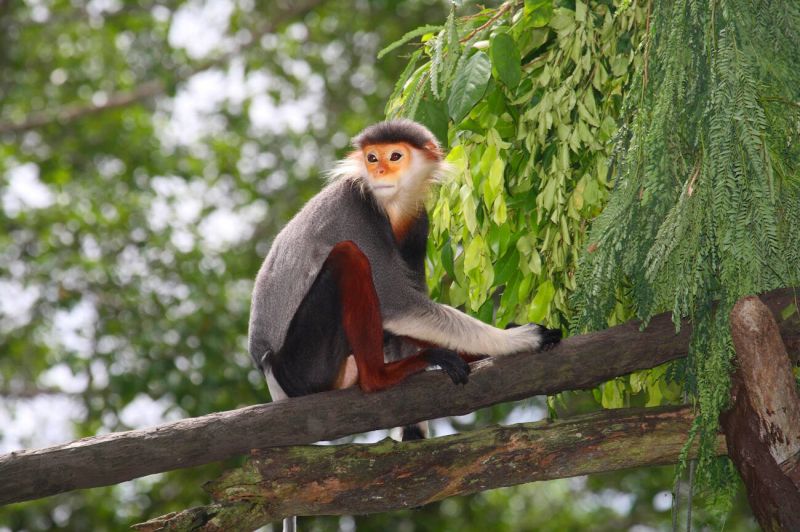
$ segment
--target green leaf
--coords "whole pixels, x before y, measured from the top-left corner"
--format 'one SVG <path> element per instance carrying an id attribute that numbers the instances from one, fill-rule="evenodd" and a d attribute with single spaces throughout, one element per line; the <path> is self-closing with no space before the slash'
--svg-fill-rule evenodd
<path id="1" fill-rule="evenodd" d="M 605 408 L 620 408 L 624 406 L 624 400 L 622 387 L 622 383 L 617 379 L 603 384 L 602 386 L 602 406 Z"/>
<path id="2" fill-rule="evenodd" d="M 414 119 L 427 127 L 437 138 L 442 146 L 448 146 L 448 117 L 446 108 L 444 102 L 439 101 L 431 97 L 432 98 L 423 98 L 419 105 Z"/>
<path id="3" fill-rule="evenodd" d="M 580 0 L 576 0 L 575 10 L 576 16 L 575 14 L 575 19 L 580 22 L 585 22 L 587 15 L 587 5 Z"/>
<path id="4" fill-rule="evenodd" d="M 505 223 L 507 219 L 507 208 L 506 203 L 502 195 L 498 195 L 495 199 L 493 203 L 492 216 L 493 221 L 497 224 L 500 225 Z"/>
<path id="5" fill-rule="evenodd" d="M 631 389 L 633 393 L 639 393 L 645 387 L 647 373 L 644 371 L 638 371 L 630 375 L 630 383 Z"/>
<path id="6" fill-rule="evenodd" d="M 477 52 L 468 60 L 457 74 L 452 86 L 448 102 L 448 108 L 450 116 L 455 122 L 460 122 L 482 97 L 486 90 L 491 72 L 491 63 L 487 55 L 482 52 Z"/>
<path id="7" fill-rule="evenodd" d="M 451 149 L 445 160 L 453 166 L 455 173 L 462 174 L 466 171 L 468 163 L 467 157 L 465 153 L 463 145 L 459 144 Z"/>
<path id="8" fill-rule="evenodd" d="M 559 8 L 557 13 L 554 14 L 549 21 L 549 26 L 557 31 L 567 33 L 574 29 L 574 12 L 564 8 Z"/>
<path id="9" fill-rule="evenodd" d="M 505 84 L 508 88 L 512 89 L 516 88 L 520 81 L 522 76 L 521 67 L 521 57 L 520 52 L 513 38 L 505 32 L 497 35 L 492 39 L 490 51 L 492 66 L 492 71 L 496 79 Z"/>
<path id="10" fill-rule="evenodd" d="M 481 262 L 481 257 L 484 249 L 483 238 L 479 235 L 475 235 L 467 246 L 465 251 L 464 266 L 465 273 L 479 268 Z"/>
<path id="11" fill-rule="evenodd" d="M 797 306 L 793 303 L 783 309 L 780 314 L 782 319 L 786 320 L 790 317 L 795 313 L 797 312 Z"/>
<path id="12" fill-rule="evenodd" d="M 469 232 L 474 234 L 477 228 L 478 223 L 477 218 L 477 210 L 478 206 L 476 204 L 475 199 L 470 190 L 465 184 L 461 190 L 462 211 L 467 228 Z"/>
<path id="13" fill-rule="evenodd" d="M 541 322 L 546 316 L 551 302 L 555 293 L 555 289 L 553 284 L 549 279 L 540 284 L 528 310 L 528 319 L 532 322 Z"/>
<path id="14" fill-rule="evenodd" d="M 483 192 L 485 205 L 489 208 L 497 208 L 496 201 L 503 191 L 503 177 L 505 166 L 502 159 L 495 156 L 492 160 L 488 170 L 488 177 L 484 179 L 482 188 Z M 496 221 L 499 224 L 504 222 Z M 482 156 L 482 163 L 484 158 Z M 487 149 L 487 152 L 491 151 Z"/>
<path id="15" fill-rule="evenodd" d="M 587 181 L 586 186 L 583 192 L 583 198 L 586 204 L 590 205 L 594 205 L 599 201 L 600 197 L 600 190 L 597 181 L 590 177 Z"/>
<path id="16" fill-rule="evenodd" d="M 493 319 L 494 309 L 494 301 L 489 297 L 480 308 L 477 314 L 478 319 L 479 319 L 485 323 L 492 323 Z"/>
<path id="17" fill-rule="evenodd" d="M 519 254 L 516 250 L 512 250 L 496 263 L 495 270 L 496 271 L 495 282 L 498 286 L 507 283 L 518 270 Z"/>
<path id="18" fill-rule="evenodd" d="M 445 243 L 442 249 L 441 254 L 442 265 L 444 269 L 452 280 L 456 279 L 454 268 L 454 255 L 452 247 L 451 239 L 448 238 Z"/>
<path id="19" fill-rule="evenodd" d="M 380 59 L 390 52 L 408 42 L 416 37 L 424 35 L 428 33 L 436 32 L 440 31 L 443 27 L 442 25 L 426 25 L 417 28 L 406 33 L 401 38 L 385 47 L 378 53 L 377 58 Z"/>
<path id="20" fill-rule="evenodd" d="M 492 191 L 496 194 L 501 193 L 503 189 L 505 165 L 503 159 L 498 157 L 494 159 L 489 171 L 489 181 Z"/>
<path id="21" fill-rule="evenodd" d="M 537 28 L 546 26 L 552 17 L 553 15 L 553 4 L 552 0 L 525 0 L 524 5 L 524 12 L 529 22 L 526 26 Z"/>
<path id="22" fill-rule="evenodd" d="M 530 239 L 526 236 L 518 238 L 516 246 L 520 253 L 527 255 L 531 252 L 532 246 Z"/>
<path id="23" fill-rule="evenodd" d="M 415 71 L 416 65 L 424 50 L 421 48 L 412 53 L 410 57 L 407 65 L 397 80 L 392 93 L 386 105 L 385 110 L 387 117 L 396 117 L 398 112 L 402 109 L 400 96 L 403 92 L 406 83 Z"/>
<path id="24" fill-rule="evenodd" d="M 662 401 L 662 392 L 660 387 L 657 382 L 655 385 L 651 386 L 647 389 L 648 395 L 648 399 L 645 405 L 647 407 L 655 407 L 660 405 Z"/>
<path id="25" fill-rule="evenodd" d="M 532 276 L 524 276 L 519 285 L 517 295 L 518 295 L 518 299 L 524 301 L 528 296 L 530 292 L 532 284 L 532 280 L 533 280 Z"/>
<path id="26" fill-rule="evenodd" d="M 497 151 L 495 146 L 490 143 L 486 148 L 481 155 L 480 161 L 478 166 L 479 170 L 482 175 L 488 175 L 493 163 L 500 160 L 497 156 Z"/>
<path id="27" fill-rule="evenodd" d="M 540 275 L 542 268 L 542 263 L 540 254 L 536 251 L 532 251 L 528 264 L 531 271 L 534 275 Z"/>

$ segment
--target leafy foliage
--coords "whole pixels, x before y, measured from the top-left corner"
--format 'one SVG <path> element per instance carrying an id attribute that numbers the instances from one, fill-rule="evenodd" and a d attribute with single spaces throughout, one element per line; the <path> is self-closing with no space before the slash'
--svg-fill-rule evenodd
<path id="1" fill-rule="evenodd" d="M 576 286 L 574 272 L 588 223 L 603 209 L 610 187 L 608 165 L 627 149 L 637 118 L 631 97 L 625 114 L 629 122 L 616 149 L 610 144 L 634 67 L 648 72 L 639 43 L 648 18 L 639 1 L 622 11 L 613 0 L 512 2 L 461 17 L 432 0 L 355 2 L 308 0 L 301 2 L 90 2 L 84 1 L 0 2 L 0 233 L 0 396 L 0 415 L 23 416 L 29 403 L 54 394 L 72 409 L 76 436 L 141 426 L 136 414 L 154 409 L 167 418 L 199 415 L 265 400 L 265 386 L 244 353 L 250 283 L 275 231 L 320 187 L 319 174 L 362 126 L 380 118 L 375 110 L 390 95 L 386 114 L 416 117 L 448 145 L 459 177 L 443 186 L 432 208 L 431 285 L 433 295 L 499 324 L 530 319 L 564 327 L 573 317 L 569 296 Z M 383 530 L 395 525 L 421 529 L 518 529 L 538 522 L 582 529 L 602 522 L 617 530 L 658 519 L 651 502 L 670 472 L 606 475 L 599 498 L 569 480 L 455 499 L 417 511 L 359 518 L 359 528 Z M 134 521 L 203 502 L 199 487 L 220 465 L 150 477 L 113 487 L 73 493 L 0 509 L 0 526 L 31 530 L 117 530 Z M 764 114 L 739 113 L 761 131 L 772 174 L 771 192 L 781 206 L 775 238 L 796 265 L 799 258 L 798 213 L 785 192 L 796 180 L 796 142 L 783 134 L 798 123 L 786 102 L 797 101 L 796 84 L 764 94 L 755 86 Z M 605 406 L 666 401 L 678 394 L 661 369 L 604 385 L 597 395 Z M 783 41 L 756 58 L 760 79 L 781 80 L 798 55 L 785 55 L 787 43 L 797 42 L 796 31 L 778 10 L 754 21 L 754 35 L 778 35 Z M 186 12 L 228 4 L 217 47 L 201 48 L 210 35 L 177 44 L 172 29 Z M 196 122 L 175 122 L 188 98 L 209 87 L 219 91 Z M 457 429 L 503 420 L 517 405 L 501 405 L 472 419 L 451 420 Z M 637 499 L 624 523 L 605 501 L 609 490 Z M 19 196 L 19 180 L 44 187 L 39 200 Z M 314 530 L 345 528 L 348 518 L 314 520 Z M 727 64 L 753 55 L 744 43 L 736 40 Z M 663 255 L 681 247 L 673 245 L 648 261 L 658 269 L 674 267 Z M 651 51 L 648 84 L 635 90 L 637 99 L 651 89 L 657 67 Z M 727 102 L 754 103 L 748 91 L 731 91 Z M 631 310 L 611 300 L 614 321 L 626 318 Z M 378 42 L 393 41 L 381 63 L 374 64 Z M 589 408 L 585 393 L 561 408 Z M 419 37 L 405 64 L 394 59 Z M 627 282 L 607 291 L 626 297 Z M 408 31 L 408 26 L 441 20 L 446 22 Z M 8 445 L 9 427 L 2 425 L 2 443 Z M 721 62 L 718 78 L 732 75 Z M 730 269 L 731 280 L 749 272 Z M 725 83 L 736 84 L 747 68 Z M 244 94 L 225 89 L 245 85 Z M 454 95 L 457 80 L 465 92 Z"/>
<path id="2" fill-rule="evenodd" d="M 563 3 L 549 1 L 510 3 L 457 20 L 452 12 L 443 30 L 423 36 L 387 107 L 387 115 L 413 117 L 425 124 L 452 148 L 448 160 L 455 166 L 454 179 L 444 184 L 432 209 L 431 272 L 429 278 L 433 295 L 454 305 L 462 305 L 485 321 L 493 321 L 502 326 L 510 322 L 536 321 L 566 327 L 572 315 L 569 298 L 576 285 L 574 276 L 588 223 L 603 209 L 609 189 L 608 168 L 628 80 L 642 56 L 635 52 L 646 24 L 645 9 L 638 5 L 619 12 L 613 2 Z M 607 408 L 630 404 L 633 395 L 648 395 L 649 405 L 680 397 L 676 385 L 642 377 L 635 386 L 625 377 L 602 386 L 596 397 Z M 624 321 L 631 313 L 620 305 L 615 320 Z M 430 60 L 417 66 L 423 54 Z"/>
<path id="3" fill-rule="evenodd" d="M 684 385 L 697 398 L 702 413 L 697 430 L 706 444 L 699 471 L 709 479 L 710 445 L 720 409 L 727 403 L 731 350 L 726 311 L 742 295 L 798 282 L 798 123 L 798 22 L 796 5 L 785 13 L 765 3 L 714 2 L 710 8 L 695 2 L 626 4 L 620 11 L 610 2 L 572 3 L 541 1 L 503 4 L 424 36 L 386 109 L 389 115 L 414 116 L 442 136 L 446 130 L 456 177 L 442 186 L 433 208 L 433 237 L 430 243 L 431 289 L 436 297 L 464 307 L 487 322 L 540 321 L 577 330 L 606 327 L 634 315 L 646 320 L 657 312 L 672 309 L 676 322 L 684 316 L 694 320 L 695 330 L 689 366 L 679 364 L 608 382 L 594 392 L 605 407 L 622 406 L 644 391 L 647 406 L 680 399 Z M 487 49 L 493 75 L 482 85 L 470 62 L 482 62 Z M 463 107 L 480 91 L 484 96 L 464 114 Z M 517 55 L 522 68 L 519 82 L 513 67 Z M 597 215 L 588 241 L 584 230 Z M 613 201 L 603 210 L 611 187 Z"/>
<path id="4" fill-rule="evenodd" d="M 511 321 L 543 321 L 556 326 L 566 326 L 569 317 L 568 294 L 575 288 L 574 270 L 587 221 L 599 213 L 607 193 L 607 161 L 611 153 L 608 141 L 614 133 L 629 69 L 636 57 L 633 47 L 645 16 L 641 7 L 618 13 L 610 2 L 575 3 L 575 10 L 548 2 L 509 3 L 454 22 L 452 13 L 442 31 L 422 37 L 425 45 L 413 54 L 414 65 L 421 50 L 430 60 L 405 74 L 398 85 L 402 88 L 386 108 L 389 116 L 413 116 L 437 132 L 448 131 L 449 162 L 455 166 L 454 178 L 442 185 L 433 208 L 431 250 L 431 287 L 435 296 L 465 307 L 483 319 L 503 325 Z"/>
<path id="5" fill-rule="evenodd" d="M 685 383 L 700 407 L 697 431 L 703 444 L 699 471 L 707 482 L 729 466 L 713 467 L 712 441 L 717 431 L 719 412 L 728 405 L 732 349 L 728 314 L 738 297 L 800 283 L 799 241 L 800 235 L 800 67 L 800 10 L 795 2 L 775 4 L 728 0 L 707 5 L 690 1 L 654 2 L 644 54 L 625 104 L 625 121 L 615 150 L 616 184 L 607 207 L 594 223 L 579 271 L 574 328 L 604 328 L 623 293 L 643 321 L 664 310 L 671 310 L 677 328 L 684 317 L 692 318 L 694 329 Z"/>

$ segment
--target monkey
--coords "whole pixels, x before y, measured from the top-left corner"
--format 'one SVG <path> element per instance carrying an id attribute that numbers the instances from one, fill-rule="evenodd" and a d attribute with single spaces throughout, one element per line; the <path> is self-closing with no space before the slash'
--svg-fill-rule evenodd
<path id="1" fill-rule="evenodd" d="M 439 141 L 427 128 L 409 119 L 383 121 L 366 128 L 353 139 L 353 150 L 329 172 L 329 183 L 288 222 L 275 238 L 255 280 L 252 296 L 248 344 L 250 355 L 265 376 L 273 401 L 357 385 L 365 392 L 376 392 L 394 386 L 410 375 L 438 365 L 455 384 L 466 384 L 470 370 L 468 363 L 480 357 L 539 350 L 559 343 L 562 331 L 533 323 L 509 329 L 497 329 L 452 307 L 432 301 L 427 293 L 424 266 L 429 223 L 424 204 L 433 183 L 441 179 L 447 167 Z"/>

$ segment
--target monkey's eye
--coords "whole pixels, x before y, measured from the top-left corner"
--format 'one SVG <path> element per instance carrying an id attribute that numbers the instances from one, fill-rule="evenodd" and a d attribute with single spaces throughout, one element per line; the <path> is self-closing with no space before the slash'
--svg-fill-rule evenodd
<path id="1" fill-rule="evenodd" d="M 377 162 L 378 160 L 377 156 L 375 154 L 371 153 L 367 155 L 367 158 L 368 162 L 373 163 Z"/>
<path id="2" fill-rule="evenodd" d="M 397 161 L 401 159 L 402 158 L 402 154 L 398 152 L 393 152 L 390 157 L 390 160 L 393 161 Z"/>

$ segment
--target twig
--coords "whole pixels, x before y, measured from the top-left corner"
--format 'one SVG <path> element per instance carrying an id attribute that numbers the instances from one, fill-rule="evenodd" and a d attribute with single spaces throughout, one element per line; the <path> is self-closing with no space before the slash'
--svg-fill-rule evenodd
<path id="1" fill-rule="evenodd" d="M 648 84 L 649 76 L 649 58 L 650 46 L 652 38 L 650 31 L 652 8 L 652 0 L 647 3 L 648 5 L 646 18 L 645 39 L 646 39 L 643 57 L 643 91 L 645 90 Z"/>
<path id="2" fill-rule="evenodd" d="M 469 41 L 473 36 L 482 31 L 488 27 L 502 16 L 513 7 L 514 3 L 512 2 L 505 2 L 490 19 L 482 25 L 475 29 L 466 36 L 460 40 L 461 43 L 465 43 Z"/>

